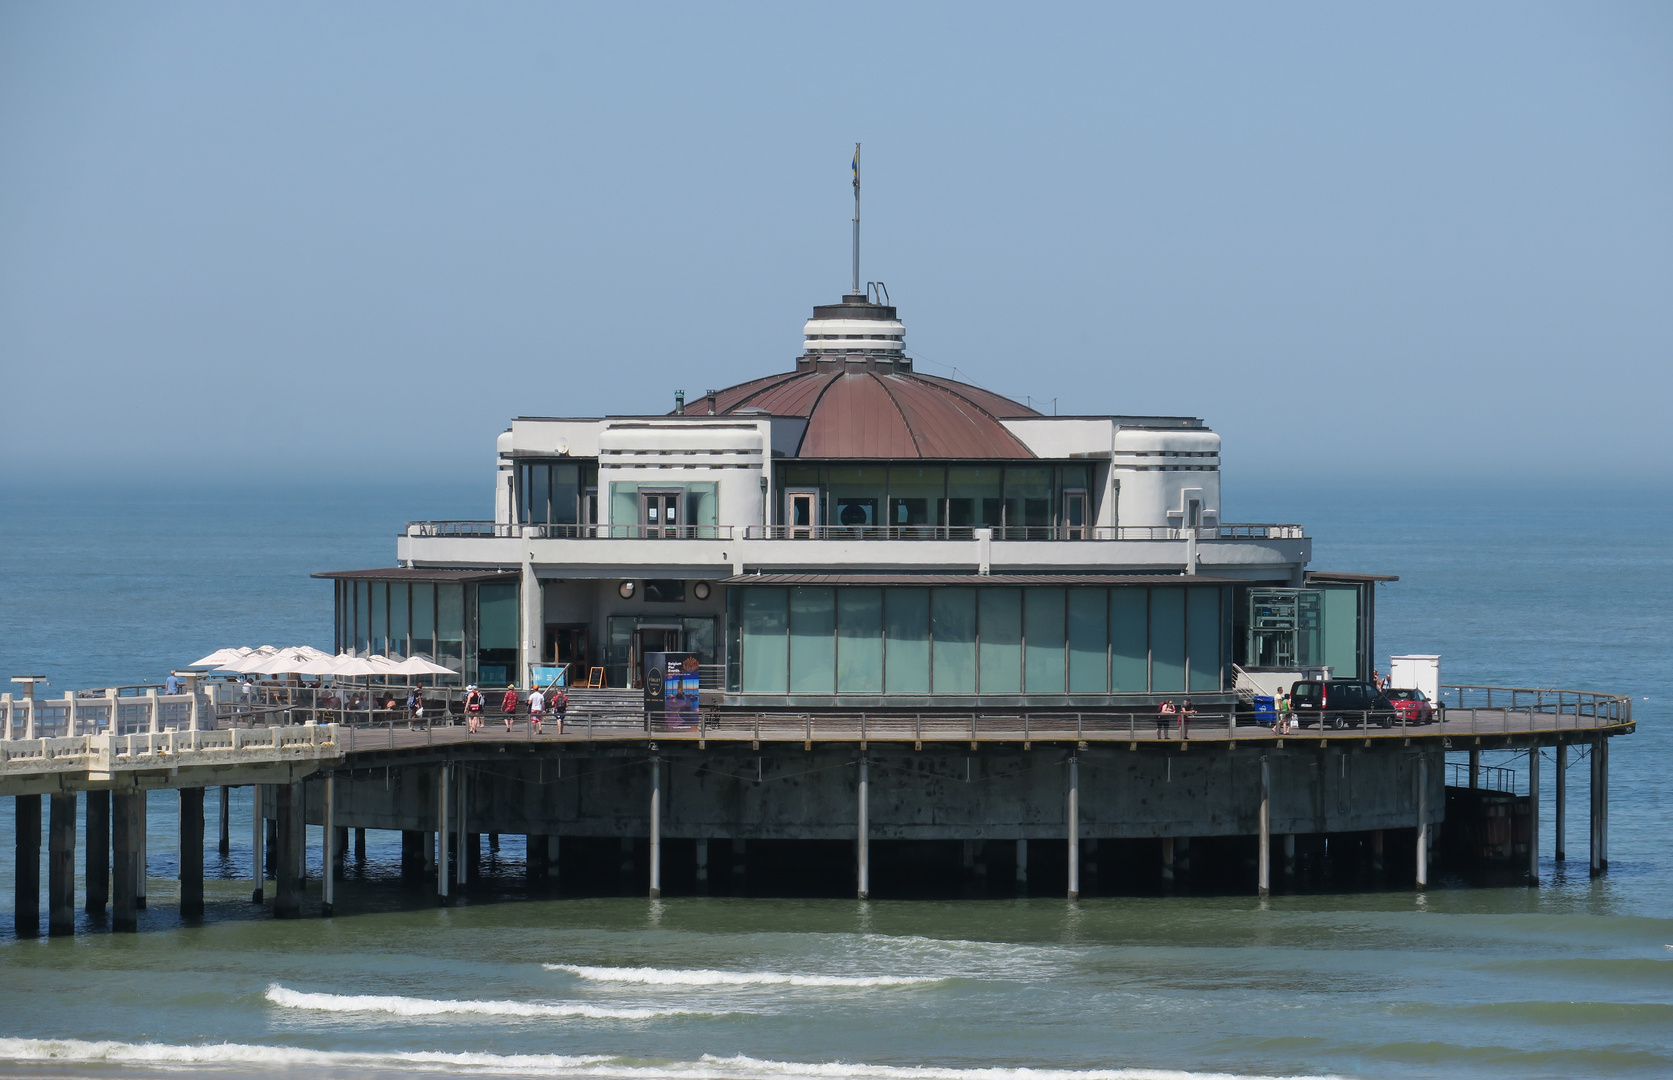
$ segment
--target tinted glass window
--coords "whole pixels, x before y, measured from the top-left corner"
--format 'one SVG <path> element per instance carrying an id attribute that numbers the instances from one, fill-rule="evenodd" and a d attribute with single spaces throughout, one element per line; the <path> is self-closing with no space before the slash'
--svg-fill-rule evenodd
<path id="1" fill-rule="evenodd" d="M 1319 697 L 1320 686 L 1316 683 L 1296 683 L 1291 693 L 1292 701 L 1299 702 L 1315 703 Z"/>

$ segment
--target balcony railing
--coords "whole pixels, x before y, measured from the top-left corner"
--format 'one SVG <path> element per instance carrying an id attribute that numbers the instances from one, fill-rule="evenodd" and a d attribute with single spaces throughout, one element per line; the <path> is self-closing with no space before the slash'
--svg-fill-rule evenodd
<path id="1" fill-rule="evenodd" d="M 553 539 L 833 540 L 840 541 L 972 541 L 985 531 L 998 542 L 1047 541 L 1137 541 L 1302 539 L 1306 535 L 1302 524 L 1232 523 L 1190 528 L 1175 526 L 1005 526 L 989 527 L 920 525 L 864 526 L 819 525 L 815 526 L 749 526 L 707 525 L 662 526 L 635 524 L 510 524 L 487 521 L 416 521 L 406 524 L 407 537 L 526 537 Z"/>

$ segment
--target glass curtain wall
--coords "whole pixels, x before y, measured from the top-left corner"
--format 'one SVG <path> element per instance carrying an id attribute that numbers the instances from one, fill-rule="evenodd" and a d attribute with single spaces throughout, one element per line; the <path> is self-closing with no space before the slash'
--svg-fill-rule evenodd
<path id="1" fill-rule="evenodd" d="M 458 675 L 441 677 L 442 684 L 475 679 L 466 672 L 466 600 L 474 607 L 478 602 L 477 587 L 458 583 L 350 580 L 338 582 L 338 649 L 400 657 L 419 656 L 451 668 Z M 490 589 L 511 589 L 511 645 L 514 654 L 516 646 L 516 584 L 486 586 Z M 473 654 L 473 662 L 480 662 L 479 654 Z"/>
<path id="2" fill-rule="evenodd" d="M 597 490 L 597 462 L 589 460 L 537 461 L 520 462 L 517 471 L 519 521 L 528 524 L 570 524 L 589 523 L 585 500 L 589 489 Z"/>
<path id="3" fill-rule="evenodd" d="M 818 488 L 821 506 L 819 524 L 832 527 L 888 526 L 897 529 L 950 527 L 1003 529 L 1000 539 L 1051 539 L 1057 526 L 1066 525 L 1063 492 L 1090 490 L 1091 469 L 1083 464 L 979 465 L 913 465 L 877 466 L 786 465 L 778 468 L 778 490 Z"/>
<path id="4" fill-rule="evenodd" d="M 729 615 L 736 662 L 729 670 L 729 689 L 748 694 L 1089 695 L 1220 691 L 1226 659 L 1226 590 L 1221 586 L 1143 585 L 1110 587 L 948 587 L 744 586 L 731 589 Z"/>

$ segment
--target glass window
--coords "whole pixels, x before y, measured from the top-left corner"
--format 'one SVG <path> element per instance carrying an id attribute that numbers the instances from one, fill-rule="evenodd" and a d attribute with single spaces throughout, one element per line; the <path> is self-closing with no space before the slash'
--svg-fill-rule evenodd
<path id="1" fill-rule="evenodd" d="M 413 583 L 411 590 L 411 628 L 413 654 L 433 658 L 435 654 L 435 587 L 434 583 Z"/>
<path id="2" fill-rule="evenodd" d="M 561 524 L 576 524 L 581 488 L 581 469 L 578 463 L 561 463 L 550 466 L 551 482 L 551 492 L 548 521 Z"/>
<path id="3" fill-rule="evenodd" d="M 438 652 L 436 662 L 462 673 L 463 669 L 464 631 L 464 604 L 462 584 L 443 583 L 437 585 L 438 617 L 437 635 L 438 639 Z"/>
<path id="4" fill-rule="evenodd" d="M 1006 467 L 1005 472 L 1004 506 L 1007 535 L 1011 538 L 1046 538 L 1050 535 L 1046 531 L 1052 524 L 1052 469 L 1048 467 Z M 1021 526 L 1023 531 L 1012 531 Z"/>
<path id="5" fill-rule="evenodd" d="M 686 598 L 686 581 L 679 579 L 650 579 L 643 582 L 645 602 L 669 603 L 684 602 Z"/>
<path id="6" fill-rule="evenodd" d="M 1085 465 L 1064 465 L 1057 468 L 1058 483 L 1059 489 L 1090 489 L 1090 469 Z"/>
<path id="7" fill-rule="evenodd" d="M 518 585 L 514 583 L 492 583 L 479 585 L 477 592 L 477 680 L 487 686 L 515 680 L 519 675 L 517 659 L 518 635 Z"/>
<path id="8" fill-rule="evenodd" d="M 1110 590 L 1109 617 L 1109 633 L 1111 645 L 1111 690 L 1117 693 L 1143 693 L 1149 689 L 1147 588 L 1139 587 L 1118 587 Z"/>
<path id="9" fill-rule="evenodd" d="M 1069 692 L 1074 693 L 1105 693 L 1108 689 L 1107 619 L 1108 607 L 1105 589 L 1082 587 L 1068 590 L 1067 614 L 1068 638 Z"/>
<path id="10" fill-rule="evenodd" d="M 976 689 L 976 607 L 975 590 L 970 588 L 938 588 L 931 591 L 932 666 L 933 691 L 938 694 L 973 694 Z"/>
<path id="11" fill-rule="evenodd" d="M 371 648 L 374 653 L 388 653 L 388 584 L 384 582 L 373 582 L 371 589 Z"/>
<path id="12" fill-rule="evenodd" d="M 1066 676 L 1065 663 L 1066 606 L 1064 590 L 1033 588 L 1025 591 L 1024 627 L 1025 659 L 1025 690 L 1031 694 L 1060 694 L 1064 692 Z"/>
<path id="13" fill-rule="evenodd" d="M 390 583 L 389 590 L 390 652 L 405 657 L 410 655 L 409 630 L 409 605 L 410 587 L 406 582 Z"/>
<path id="14" fill-rule="evenodd" d="M 894 588 L 886 590 L 886 690 L 890 693 L 928 693 L 930 689 L 930 590 L 913 588 Z"/>
<path id="15" fill-rule="evenodd" d="M 839 693 L 880 693 L 883 689 L 883 594 L 881 589 L 865 588 L 845 588 L 837 590 L 837 665 L 836 688 Z"/>
<path id="16" fill-rule="evenodd" d="M 943 524 L 946 470 L 941 466 L 920 468 L 906 467 L 890 467 L 889 472 L 889 513 L 888 524 L 892 526 L 933 526 Z"/>
<path id="17" fill-rule="evenodd" d="M 787 589 L 772 587 L 745 587 L 732 591 L 741 597 L 743 646 L 741 687 L 745 693 L 785 693 L 787 688 Z"/>
<path id="18" fill-rule="evenodd" d="M 1178 587 L 1160 587 L 1151 589 L 1150 631 L 1152 692 L 1159 693 L 1180 692 L 1185 689 L 1185 626 L 1184 611 L 1185 589 Z"/>
<path id="19" fill-rule="evenodd" d="M 363 655 L 370 652 L 370 582 L 354 580 L 355 628 L 355 647 L 358 653 Z"/>
<path id="20" fill-rule="evenodd" d="M 1187 617 L 1189 654 L 1189 691 L 1214 691 L 1221 688 L 1221 589 L 1217 587 L 1199 587 L 1189 588 Z"/>
<path id="21" fill-rule="evenodd" d="M 948 525 L 958 527 L 996 527 L 1002 523 L 1002 470 L 997 467 L 953 467 L 948 470 Z"/>
<path id="22" fill-rule="evenodd" d="M 1359 587 L 1355 585 L 1325 585 L 1320 588 L 1322 604 L 1323 665 L 1331 667 L 1333 679 L 1352 679 L 1361 677 L 1358 646 L 1359 636 Z"/>
<path id="23" fill-rule="evenodd" d="M 818 487 L 821 481 L 819 468 L 815 466 L 786 466 L 780 470 L 780 487 Z"/>
<path id="24" fill-rule="evenodd" d="M 637 535 L 637 526 L 639 522 L 639 498 L 637 485 L 632 483 L 612 482 L 609 486 L 609 507 L 611 532 L 611 536 L 628 537 Z"/>
<path id="25" fill-rule="evenodd" d="M 550 497 L 550 468 L 544 464 L 524 464 L 521 469 L 522 503 L 522 521 L 526 523 L 543 523 L 549 521 Z"/>
<path id="26" fill-rule="evenodd" d="M 685 645 L 685 651 L 695 654 L 701 665 L 713 665 L 717 663 L 716 641 L 717 633 L 716 619 L 712 617 L 683 618 Z"/>
<path id="27" fill-rule="evenodd" d="M 852 468 L 847 467 L 829 469 L 830 497 L 829 524 L 845 526 L 877 526 L 882 524 L 886 479 L 886 470 L 879 467 Z"/>
<path id="28" fill-rule="evenodd" d="M 981 693 L 1020 693 L 1022 689 L 1022 611 L 1021 590 L 1009 588 L 983 588 L 979 597 L 979 631 L 980 635 L 979 686 Z"/>
<path id="29" fill-rule="evenodd" d="M 828 587 L 798 587 L 791 587 L 789 598 L 789 688 L 791 693 L 833 693 L 835 686 L 835 590 Z"/>

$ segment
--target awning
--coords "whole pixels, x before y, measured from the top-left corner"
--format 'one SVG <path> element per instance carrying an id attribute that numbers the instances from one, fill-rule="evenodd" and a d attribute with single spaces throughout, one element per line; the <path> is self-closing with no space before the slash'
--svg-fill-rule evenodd
<path id="1" fill-rule="evenodd" d="M 391 568 L 322 572 L 310 574 L 317 579 L 383 581 L 392 582 L 431 582 L 470 583 L 515 580 L 519 577 L 519 570 L 492 570 L 420 567 Z"/>
<path id="2" fill-rule="evenodd" d="M 1121 585 L 1219 585 L 1250 584 L 1247 580 L 1199 575 L 1165 574 L 1135 575 L 1082 575 L 1068 574 L 1034 575 L 928 574 L 807 573 L 803 574 L 745 574 L 720 579 L 719 584 L 740 586 L 763 585 L 974 586 L 1098 586 Z"/>
<path id="3" fill-rule="evenodd" d="M 1384 575 L 1306 571 L 1304 575 L 1306 583 L 1362 584 L 1372 582 L 1386 582 L 1399 580 L 1398 575 Z"/>

